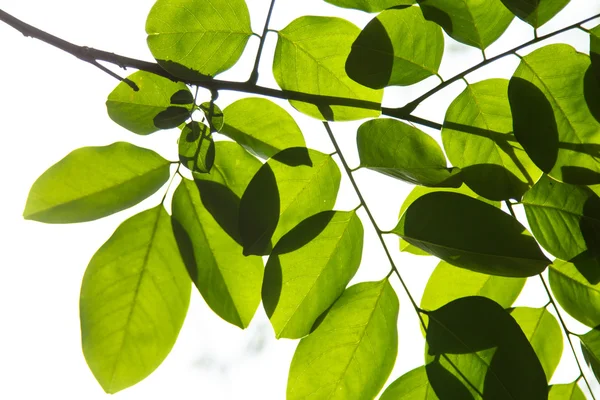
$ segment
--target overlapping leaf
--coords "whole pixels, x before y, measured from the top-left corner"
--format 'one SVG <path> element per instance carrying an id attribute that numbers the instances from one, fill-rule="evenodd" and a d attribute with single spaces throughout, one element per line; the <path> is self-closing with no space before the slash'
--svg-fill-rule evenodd
<path id="1" fill-rule="evenodd" d="M 334 5 L 345 8 L 351 8 L 360 10 L 371 13 L 378 12 L 382 11 L 386 9 L 401 5 L 409 5 L 414 4 L 417 0 L 324 0 L 327 2 Z"/>
<path id="2" fill-rule="evenodd" d="M 337 165 L 331 156 L 306 148 L 296 147 L 283 150 L 271 158 L 256 174 L 248 186 L 241 199 L 240 205 L 239 230 L 245 254 L 265 255 L 269 253 L 272 247 L 282 236 L 299 223 L 308 217 L 322 211 L 331 210 L 335 203 L 341 179 L 341 174 Z"/>
<path id="3" fill-rule="evenodd" d="M 444 154 L 435 140 L 425 133 L 416 128 L 393 119 L 374 119 L 366 122 L 359 127 L 357 137 L 357 145 L 362 167 L 366 167 L 410 183 L 428 186 L 441 186 L 458 187 L 462 184 L 459 174 L 461 170 L 454 168 L 448 168 Z"/>
<path id="4" fill-rule="evenodd" d="M 215 154 L 215 145 L 210 133 L 209 127 L 203 124 L 193 121 L 185 126 L 182 130 L 178 143 L 179 158 L 183 165 L 192 171 L 207 173 L 211 169 L 214 162 Z"/>
<path id="5" fill-rule="evenodd" d="M 122 82 L 109 94 L 106 104 L 108 115 L 113 121 L 125 128 L 137 134 L 146 135 L 162 129 L 174 128 L 189 118 L 194 99 L 186 85 L 180 82 L 174 82 L 166 78 L 144 71 L 138 71 L 127 77 L 128 81 L 133 82 L 138 89 L 136 92 L 127 82 Z"/>
<path id="6" fill-rule="evenodd" d="M 236 101 L 224 109 L 225 120 L 221 133 L 228 136 L 262 158 L 269 158 L 285 148 L 306 146 L 302 132 L 292 117 L 281 107 L 269 100 L 261 98 L 247 98 Z"/>
<path id="7" fill-rule="evenodd" d="M 480 0 L 476 1 L 468 0 L 463 1 L 449 0 L 417 0 L 425 18 L 438 24 L 444 29 L 449 36 L 462 43 L 482 49 L 486 48 L 501 36 L 508 27 L 514 17 L 510 11 L 506 9 L 500 0 Z"/>
<path id="8" fill-rule="evenodd" d="M 250 24 L 250 18 L 247 6 L 244 0 L 157 0 L 149 13 L 146 23 L 147 43 L 154 57 L 162 67 L 174 75 L 186 79 L 197 80 L 205 76 L 213 76 L 230 68 L 240 57 L 249 38 L 253 34 Z"/>
<path id="9" fill-rule="evenodd" d="M 161 205 L 136 215 L 120 225 L 108 241 L 99 249 L 90 262 L 82 282 L 80 302 L 80 314 L 83 352 L 89 367 L 100 384 L 107 393 L 114 393 L 138 383 L 158 367 L 168 354 L 174 344 L 184 320 L 190 299 L 190 279 L 179 253 L 171 226 L 171 219 Z"/>
<path id="10" fill-rule="evenodd" d="M 501 0 L 506 7 L 519 18 L 535 28 L 538 28 L 550 20 L 568 4 L 571 0 Z"/>
<path id="11" fill-rule="evenodd" d="M 425 366 L 421 366 L 410 371 L 403 375 L 388 386 L 381 396 L 379 400 L 439 400 L 429 382 Z"/>
<path id="12" fill-rule="evenodd" d="M 345 71 L 345 64 L 354 42 L 360 33 L 360 29 L 348 21 L 338 18 L 305 16 L 295 20 L 278 33 L 278 40 L 274 55 L 273 70 L 275 80 L 282 89 L 323 96 L 332 96 L 356 100 L 360 101 L 361 108 L 341 105 L 341 101 L 330 101 L 324 98 L 318 105 L 293 100 L 291 104 L 300 111 L 312 117 L 325 120 L 337 121 L 355 120 L 379 116 L 383 91 L 370 89 L 352 80 Z"/>
<path id="13" fill-rule="evenodd" d="M 347 289 L 326 314 L 314 332 L 300 341 L 293 358 L 290 368 L 287 390 L 287 400 L 304 399 L 309 396 L 314 399 L 345 400 L 374 398 L 383 386 L 393 367 L 396 357 L 398 342 L 397 321 L 399 306 L 396 294 L 387 280 L 377 282 L 360 283 Z"/>
<path id="14" fill-rule="evenodd" d="M 446 113 L 442 135 L 443 144 L 449 159 L 453 165 L 462 169 L 462 177 L 465 183 L 478 194 L 493 200 L 520 199 L 523 194 L 537 179 L 541 172 L 530 159 L 512 133 L 512 118 L 507 93 L 508 81 L 501 79 L 490 79 L 469 85 L 452 103 Z"/>
<path id="15" fill-rule="evenodd" d="M 210 127 L 212 132 L 216 131 L 220 132 L 224 125 L 224 115 L 222 110 L 213 102 L 203 102 L 199 107 L 204 114 L 206 121 Z"/>
<path id="16" fill-rule="evenodd" d="M 577 381 L 567 384 L 562 384 L 554 385 L 550 386 L 548 400 L 586 400 L 585 396 L 579 387 Z"/>
<path id="17" fill-rule="evenodd" d="M 251 256 L 245 257 L 242 253 L 237 217 L 240 198 L 245 188 L 261 165 L 259 161 L 249 154 L 237 144 L 230 142 L 217 142 L 217 157 L 210 174 L 195 174 L 196 181 L 182 180 L 173 197 L 173 216 L 188 235 L 194 261 L 189 268 L 194 281 L 204 299 L 214 312 L 227 321 L 242 328 L 247 328 L 260 302 L 260 293 L 263 275 L 263 265 L 261 257 Z M 180 247 L 184 248 L 186 237 L 180 234 L 178 240 Z"/>
<path id="18" fill-rule="evenodd" d="M 583 186 L 564 184 L 543 176 L 532 189 L 527 192 L 522 199 L 529 224 L 534 235 L 542 246 L 551 254 L 563 260 L 570 260 L 588 250 L 592 252 L 600 252 L 600 198 L 591 190 Z"/>
<path id="19" fill-rule="evenodd" d="M 441 28 L 433 22 L 426 21 L 418 7 L 410 7 L 401 9 L 392 9 L 382 12 L 365 27 L 354 43 L 346 64 L 346 71 L 353 80 L 371 88 L 381 88 L 393 85 L 411 85 L 437 73 L 441 62 L 444 49 L 444 40 Z"/>
<path id="20" fill-rule="evenodd" d="M 402 216 L 398 224 L 392 231 L 411 244 L 456 266 L 487 274 L 514 277 L 524 277 L 536 275 L 545 269 L 550 262 L 543 254 L 532 236 L 518 221 L 495 207 L 461 194 L 441 191 L 423 195 L 413 202 Z"/>
<path id="21" fill-rule="evenodd" d="M 598 158 L 600 135 L 600 124 L 590 109 L 590 97 L 597 99 L 600 92 L 597 81 L 587 84 L 585 80 L 596 79 L 588 71 L 590 67 L 590 59 L 587 55 L 579 53 L 571 46 L 564 44 L 552 44 L 537 50 L 523 57 L 509 84 L 509 97 L 513 118 L 514 134 L 525 150 L 540 169 L 559 181 L 575 184 L 589 185 L 600 183 L 600 162 Z M 556 76 L 556 71 L 561 71 L 560 76 Z"/>
<path id="22" fill-rule="evenodd" d="M 107 216 L 132 206 L 143 200 L 158 190 L 169 178 L 169 162 L 153 151 L 122 142 L 118 142 L 108 146 L 98 147 L 86 147 L 75 150 L 60 161 L 52 166 L 38 178 L 31 188 L 23 214 L 24 218 L 49 223 L 69 223 L 89 221 Z"/>
<path id="23" fill-rule="evenodd" d="M 265 269 L 265 277 L 262 290 L 263 303 L 277 337 L 299 338 L 309 334 L 315 321 L 340 296 L 360 265 L 363 243 L 363 228 L 359 218 L 355 212 L 324 211 L 303 221 L 279 240 L 270 256 Z"/>
<path id="24" fill-rule="evenodd" d="M 599 326 L 584 335 L 580 336 L 581 344 L 581 348 L 585 359 L 592 372 L 596 378 L 596 379 L 600 384 L 600 326 Z"/>

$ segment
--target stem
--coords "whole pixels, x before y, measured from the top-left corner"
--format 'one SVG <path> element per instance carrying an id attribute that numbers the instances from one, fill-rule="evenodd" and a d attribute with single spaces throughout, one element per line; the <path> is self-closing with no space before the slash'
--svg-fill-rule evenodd
<path id="1" fill-rule="evenodd" d="M 181 166 L 181 162 L 177 162 L 177 164 L 178 164 L 174 174 L 171 177 L 164 195 L 161 200 L 160 204 L 163 205 L 167 195 L 169 192 L 169 191 L 174 179 L 178 173 L 183 179 L 183 177 L 179 171 L 179 170 Z"/>
<path id="2" fill-rule="evenodd" d="M 517 218 L 511 203 L 507 200 L 505 200 L 505 203 L 509 211 L 513 218 L 517 219 Z"/>
<path id="3" fill-rule="evenodd" d="M 271 2 L 263 30 L 262 36 L 260 36 L 260 40 L 256 58 L 254 66 L 249 79 L 247 83 L 252 84 L 256 84 L 258 80 L 259 72 L 258 74 L 259 65 L 264 45 L 269 29 L 269 25 L 275 3 L 275 0 L 271 0 Z"/>

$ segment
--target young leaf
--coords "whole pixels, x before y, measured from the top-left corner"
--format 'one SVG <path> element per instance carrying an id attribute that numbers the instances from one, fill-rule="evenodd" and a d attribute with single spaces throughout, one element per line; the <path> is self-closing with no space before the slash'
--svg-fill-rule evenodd
<path id="1" fill-rule="evenodd" d="M 535 28 L 539 28 L 554 17 L 559 12 L 571 1 L 569 0 L 501 0 L 506 7 L 519 18 Z"/>
<path id="2" fill-rule="evenodd" d="M 462 183 L 459 175 L 460 170 L 456 168 L 448 168 L 444 154 L 435 140 L 425 133 L 416 128 L 393 119 L 375 119 L 363 123 L 358 130 L 357 139 L 357 145 L 362 167 L 366 167 L 390 176 L 415 184 L 427 186 L 440 186 L 459 187 Z"/>
<path id="3" fill-rule="evenodd" d="M 560 361 L 563 350 L 563 338 L 561 329 L 555 317 L 545 308 L 518 307 L 510 310 L 510 315 L 514 318 L 529 341 L 541 363 L 549 382 Z"/>
<path id="4" fill-rule="evenodd" d="M 157 0 L 150 11 L 146 23 L 147 43 L 154 57 L 160 65 L 175 76 L 186 79 L 199 79 L 201 75 L 212 77 L 232 67 L 241 55 L 249 38 L 253 34 L 248 9 L 244 0 Z"/>
<path id="5" fill-rule="evenodd" d="M 568 384 L 561 384 L 551 385 L 549 389 L 549 393 L 548 400 L 586 400 L 585 396 L 579 387 L 576 381 Z"/>
<path id="6" fill-rule="evenodd" d="M 414 4 L 417 0 L 325 0 L 326 2 L 334 5 L 339 7 L 356 9 L 371 13 L 379 12 L 392 7 L 402 5 L 409 5 Z"/>
<path id="7" fill-rule="evenodd" d="M 266 265 L 262 291 L 263 304 L 273 326 L 277 338 L 299 338 L 309 334 L 315 321 L 340 296 L 360 265 L 363 245 L 363 229 L 360 219 L 355 212 L 324 211 L 306 219 L 281 238 L 274 248 Z"/>
<path id="8" fill-rule="evenodd" d="M 570 262 L 560 260 L 556 260 L 549 268 L 549 281 L 552 292 L 562 308 L 574 318 L 586 325 L 593 328 L 600 325 L 600 279 L 591 282 L 579 271 L 577 266 Z"/>
<path id="9" fill-rule="evenodd" d="M 60 161 L 52 166 L 38 178 L 31 188 L 23 214 L 24 218 L 49 223 L 69 223 L 90 221 L 107 216 L 132 206 L 156 192 L 169 178 L 169 162 L 153 151 L 122 142 L 118 142 L 108 146 L 98 147 L 86 147 L 75 150 Z"/>
<path id="10" fill-rule="evenodd" d="M 359 84 L 348 77 L 345 70 L 345 64 L 353 43 L 360 33 L 360 29 L 348 21 L 339 18 L 304 16 L 295 20 L 279 32 L 273 63 L 273 71 L 276 82 L 282 89 L 324 96 L 332 96 L 360 100 L 369 108 L 358 108 L 329 103 L 325 98 L 321 104 L 313 104 L 297 101 L 289 101 L 297 110 L 317 119 L 336 121 L 356 120 L 380 115 L 380 107 L 383 91 L 370 89 Z"/>
<path id="11" fill-rule="evenodd" d="M 449 159 L 453 165 L 462 169 L 462 178 L 471 189 L 482 196 L 493 200 L 520 199 L 524 192 L 537 180 L 541 172 L 530 159 L 512 133 L 512 118 L 507 93 L 509 81 L 502 79 L 490 79 L 469 85 L 451 104 L 446 113 L 442 135 L 443 144 Z"/>
<path id="12" fill-rule="evenodd" d="M 454 375 L 461 381 L 467 379 L 482 395 L 484 399 L 545 400 L 548 395 L 547 383 L 543 368 L 534 350 L 519 326 L 515 321 L 500 305 L 485 297 L 472 296 L 458 299 L 434 311 L 428 312 L 429 322 L 427 333 L 428 353 L 427 358 Z M 445 388 L 428 368 L 427 371 L 430 382 L 436 393 L 444 393 Z M 480 363 L 480 367 L 473 369 L 472 363 L 452 362 L 465 355 L 469 355 Z M 472 372 L 476 373 L 475 379 L 471 379 Z"/>
<path id="13" fill-rule="evenodd" d="M 500 207 L 500 203 L 496 201 L 492 201 L 485 198 L 481 197 L 474 192 L 467 186 L 463 184 L 460 188 L 432 188 L 421 186 L 416 186 L 406 198 L 401 206 L 399 214 L 400 219 L 408 207 L 418 198 L 428 193 L 440 191 L 445 191 L 449 192 L 460 193 L 477 199 L 499 208 Z M 428 255 L 430 254 L 400 238 L 400 250 L 406 252 L 417 255 Z"/>
<path id="14" fill-rule="evenodd" d="M 90 368 L 99 383 L 107 393 L 114 393 L 138 383 L 155 370 L 167 356 L 175 342 L 186 315 L 190 297 L 190 279 L 179 253 L 171 226 L 171 220 L 163 206 L 159 206 L 135 215 L 120 225 L 111 237 L 96 253 L 88 266 L 83 279 L 80 298 L 80 315 L 83 353 Z"/>
<path id="15" fill-rule="evenodd" d="M 192 271 L 192 276 L 198 289 L 207 303 L 213 311 L 225 320 L 243 329 L 248 326 L 260 302 L 260 291 L 263 275 L 262 258 L 253 256 L 245 257 L 239 242 L 237 216 L 239 197 L 254 174 L 260 167 L 260 162 L 243 150 L 239 145 L 229 142 L 217 142 L 218 155 L 210 174 L 195 174 L 196 182 L 183 179 L 173 196 L 173 216 L 185 231 L 191 240 L 195 262 Z"/>
<path id="16" fill-rule="evenodd" d="M 287 395 L 288 400 L 311 398 L 336 400 L 373 399 L 383 386 L 393 367 L 396 358 L 398 342 L 397 321 L 399 306 L 395 292 L 387 280 L 377 282 L 363 282 L 348 288 L 325 315 L 324 319 L 314 332 L 300 341 L 293 358 L 288 378 Z"/>
<path id="17" fill-rule="evenodd" d="M 543 254 L 531 234 L 515 219 L 495 207 L 462 194 L 447 192 L 435 192 L 421 196 L 409 206 L 392 232 L 398 235 L 411 244 L 456 266 L 487 274 L 511 277 L 526 277 L 535 275 L 543 271 L 550 262 Z"/>
<path id="18" fill-rule="evenodd" d="M 584 335 L 580 336 L 582 352 L 587 363 L 599 383 L 600 383 L 600 326 L 599 326 Z"/>
<path id="19" fill-rule="evenodd" d="M 203 102 L 199 108 L 203 112 L 208 124 L 211 128 L 211 131 L 215 131 L 220 132 L 223 127 L 224 123 L 224 116 L 223 112 L 216 104 L 209 102 Z"/>
<path id="20" fill-rule="evenodd" d="M 256 174 L 248 186 L 241 199 L 240 205 L 239 230 L 245 254 L 265 255 L 270 252 L 272 243 L 276 243 L 287 232 L 306 218 L 321 211 L 331 210 L 335 203 L 341 179 L 341 174 L 337 165 L 331 156 L 306 148 L 296 147 L 283 150 L 271 158 Z"/>
<path id="21" fill-rule="evenodd" d="M 592 191 L 586 187 L 561 183 L 544 176 L 523 197 L 522 201 L 532 232 L 541 245 L 551 254 L 563 260 L 570 260 L 589 249 L 593 252 L 600 250 L 600 198 Z"/>
<path id="22" fill-rule="evenodd" d="M 213 166 L 215 155 L 215 144 L 210 134 L 210 128 L 203 124 L 193 121 L 184 127 L 180 135 L 178 142 L 179 159 L 184 166 L 192 171 L 204 173 L 208 173 Z"/>
<path id="23" fill-rule="evenodd" d="M 500 0 L 465 0 L 461 1 L 451 0 L 417 0 L 426 19 L 434 22 L 441 26 L 449 36 L 460 42 L 483 50 L 500 37 L 508 27 L 514 17 L 512 13 L 504 7 Z"/>
<path id="24" fill-rule="evenodd" d="M 174 82 L 166 78 L 144 71 L 138 71 L 126 78 L 135 84 L 139 90 L 135 91 L 126 82 L 122 82 L 109 94 L 106 104 L 108 115 L 116 123 L 136 134 L 146 135 L 162 129 L 174 128 L 188 119 L 193 105 L 193 97 L 186 85 L 180 82 Z M 166 121 L 170 115 L 171 121 Z"/>
<path id="25" fill-rule="evenodd" d="M 428 77 L 437 74 L 441 62 L 444 49 L 444 40 L 441 28 L 433 22 L 426 21 L 418 7 L 409 7 L 402 9 L 392 9 L 382 12 L 366 26 L 352 45 L 352 50 L 346 62 L 346 71 L 353 80 L 366 86 L 377 89 L 392 85 L 406 86 L 419 82 Z"/>
<path id="26" fill-rule="evenodd" d="M 598 151 L 597 144 L 600 140 L 600 124 L 592 114 L 586 100 L 584 85 L 586 74 L 590 66 L 590 59 L 587 55 L 579 53 L 571 46 L 564 44 L 552 44 L 536 50 L 522 58 L 521 62 L 510 81 L 508 93 L 513 117 L 514 135 L 538 167 L 553 178 L 566 183 L 588 185 L 600 183 L 600 162 L 597 158 Z M 555 76 L 557 69 L 561 71 L 560 77 Z"/>
<path id="27" fill-rule="evenodd" d="M 261 98 L 246 98 L 237 101 L 226 107 L 224 111 L 225 117 L 224 125 L 220 133 L 229 137 L 260 157 L 269 158 L 285 148 L 306 146 L 302 132 L 292 117 L 281 107 L 269 100 Z"/>

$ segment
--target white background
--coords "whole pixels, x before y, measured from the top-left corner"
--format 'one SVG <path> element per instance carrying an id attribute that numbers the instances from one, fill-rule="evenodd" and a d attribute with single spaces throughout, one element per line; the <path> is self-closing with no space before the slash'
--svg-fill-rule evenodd
<path id="1" fill-rule="evenodd" d="M 108 399 L 92 376 L 81 353 L 78 308 L 80 282 L 90 257 L 125 218 L 159 203 L 166 187 L 136 207 L 98 221 L 71 225 L 49 225 L 23 220 L 21 216 L 30 186 L 43 171 L 77 147 L 127 141 L 156 150 L 168 159 L 176 160 L 176 131 L 162 131 L 143 138 L 123 129 L 108 119 L 103 102 L 118 82 L 101 71 L 39 41 L 28 38 L 0 22 L 0 266 L 0 399 Z M 139 384 L 114 396 L 118 399 L 284 399 L 287 373 L 296 341 L 276 340 L 260 306 L 250 327 L 245 332 L 224 322 L 210 311 L 194 289 L 188 316 L 173 352 L 151 376 Z M 1 0 L 0 8 L 24 21 L 71 42 L 146 60 L 153 60 L 145 43 L 144 24 L 153 1 Z M 382 230 L 394 227 L 401 204 L 411 186 L 363 169 L 355 175 Z M 393 276 L 392 281 L 400 297 L 399 354 L 390 382 L 423 362 L 423 342 L 414 310 Z M 362 28 L 373 16 L 365 13 L 337 8 L 318 0 L 278 0 L 270 28 L 281 29 L 299 15 L 329 15 L 347 18 Z M 436 260 L 398 253 L 396 237 L 386 238 L 400 270 L 418 302 Z M 366 235 L 362 266 L 353 282 L 382 279 L 389 270 L 389 264 L 367 219 L 363 218 Z M 440 73 L 446 79 L 482 60 L 480 52 L 458 44 L 446 36 L 446 52 Z M 558 16 L 539 31 L 541 35 L 582 19 L 600 10 L 599 0 L 573 0 Z M 333 150 L 320 122 L 302 116 L 284 102 L 277 101 L 296 117 L 310 147 L 329 152 Z M 442 123 L 446 107 L 465 86 L 460 81 L 419 107 L 416 114 Z M 516 18 L 506 35 L 487 49 L 488 58 L 532 38 L 532 29 Z M 400 106 L 439 83 L 435 77 L 412 87 L 386 89 L 385 106 Z M 357 165 L 355 133 L 360 123 L 340 123 L 331 125 L 352 167 Z M 519 62 L 516 57 L 508 57 L 466 78 L 472 83 L 492 76 L 509 78 Z M 251 69 L 259 40 L 253 36 L 239 64 L 219 78 L 245 81 Z M 530 280 L 517 304 L 541 307 L 548 301 L 537 280 Z M 260 84 L 275 87 L 270 71 L 276 34 L 270 33 L 261 63 Z M 565 354 L 552 382 L 570 382 L 579 375 L 565 342 Z M 261 33 L 268 6 L 268 0 L 247 0 L 255 33 Z M 570 43 L 580 51 L 588 52 L 587 34 L 575 29 L 552 40 Z M 352 209 L 358 202 L 345 178 L 337 209 Z M 223 91 L 217 104 L 223 108 L 240 96 Z M 585 328 L 569 319 L 572 330 L 585 333 Z M 133 72 L 110 67 L 123 76 Z M 439 132 L 423 129 L 439 140 Z"/>

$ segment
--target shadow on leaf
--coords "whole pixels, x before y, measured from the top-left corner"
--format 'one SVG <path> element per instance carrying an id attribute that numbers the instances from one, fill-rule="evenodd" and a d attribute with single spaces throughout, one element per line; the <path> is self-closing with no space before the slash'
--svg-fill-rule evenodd
<path id="1" fill-rule="evenodd" d="M 499 165 L 493 164 L 478 164 L 462 168 L 462 177 L 464 182 L 476 193 L 488 199 L 498 201 L 506 200 L 510 198 L 519 200 L 525 192 L 529 189 L 529 185 L 522 181 L 509 170 Z"/>
<path id="2" fill-rule="evenodd" d="M 197 266 L 194 254 L 193 245 L 190 237 L 184 228 L 175 218 L 171 217 L 171 222 L 172 228 L 180 254 L 190 277 L 193 282 L 196 284 L 198 275 Z"/>
<path id="3" fill-rule="evenodd" d="M 160 129 L 167 129 L 176 128 L 187 120 L 190 116 L 189 110 L 183 107 L 173 106 L 168 106 L 165 110 L 160 112 L 154 117 L 153 122 L 156 127 Z"/>
<path id="4" fill-rule="evenodd" d="M 204 180 L 195 175 L 195 182 L 198 189 L 202 203 L 207 210 L 223 230 L 233 239 L 242 246 L 242 240 L 239 231 L 239 222 L 238 218 L 239 212 L 240 199 L 231 189 L 220 183 L 208 180 Z"/>

